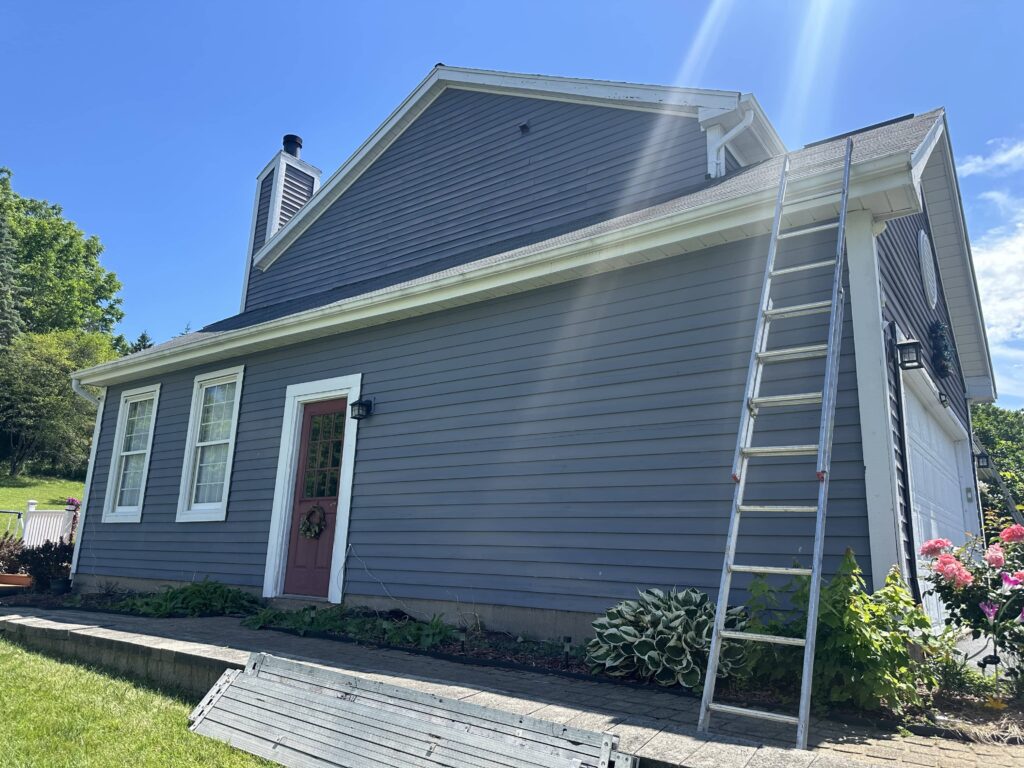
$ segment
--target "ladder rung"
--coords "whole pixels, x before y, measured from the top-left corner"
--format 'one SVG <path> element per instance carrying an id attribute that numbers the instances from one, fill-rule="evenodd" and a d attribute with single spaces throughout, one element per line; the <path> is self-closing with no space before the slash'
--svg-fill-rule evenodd
<path id="1" fill-rule="evenodd" d="M 783 212 L 786 207 L 804 204 L 813 201 L 828 198 L 842 194 L 842 187 L 825 190 L 791 200 L 784 200 L 782 204 Z"/>
<path id="2" fill-rule="evenodd" d="M 711 711 L 773 721 L 792 725 L 796 725 L 800 722 L 797 717 L 755 709 L 751 709 L 715 703 L 711 703 L 708 707 Z"/>
<path id="3" fill-rule="evenodd" d="M 785 514 L 814 514 L 818 511 L 816 506 L 800 506 L 770 505 L 739 505 L 738 510 L 742 513 L 762 513 Z"/>
<path id="4" fill-rule="evenodd" d="M 806 576 L 810 576 L 812 573 L 811 569 L 792 567 L 760 566 L 750 565 L 741 565 L 733 564 L 729 566 L 730 571 L 737 573 L 747 573 L 777 575 Z"/>
<path id="5" fill-rule="evenodd" d="M 751 398 L 751 406 L 755 408 L 770 407 L 778 407 L 817 404 L 822 402 L 822 392 L 805 393 L 784 395 L 762 396 Z"/>
<path id="6" fill-rule="evenodd" d="M 807 315 L 824 313 L 831 311 L 832 304 L 831 300 L 821 301 L 783 307 L 777 307 L 765 310 L 765 317 L 771 319 L 778 319 L 798 317 Z"/>
<path id="7" fill-rule="evenodd" d="M 834 267 L 836 263 L 834 259 L 830 259 L 801 265 L 773 270 L 770 275 L 773 277 L 805 271 L 830 267 Z"/>
<path id="8" fill-rule="evenodd" d="M 785 239 L 838 228 L 839 224 L 837 220 L 833 222 L 787 230 L 778 234 L 778 239 Z"/>
<path id="9" fill-rule="evenodd" d="M 784 362 L 822 357 L 827 353 L 827 344 L 817 344 L 800 347 L 795 347 L 769 351 L 759 352 L 758 359 L 762 362 Z"/>
<path id="10" fill-rule="evenodd" d="M 747 632 L 723 630 L 721 636 L 727 639 L 740 640 L 770 643 L 782 645 L 803 646 L 806 644 L 804 638 L 797 638 Z"/>
<path id="11" fill-rule="evenodd" d="M 815 444 L 804 444 L 801 445 L 748 446 L 742 449 L 742 453 L 747 456 L 764 456 L 771 457 L 794 456 L 817 455 L 819 447 Z"/>

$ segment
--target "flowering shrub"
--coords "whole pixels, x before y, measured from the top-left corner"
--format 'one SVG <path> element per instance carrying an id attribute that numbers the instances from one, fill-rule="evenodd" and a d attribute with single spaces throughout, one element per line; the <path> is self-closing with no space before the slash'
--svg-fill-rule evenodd
<path id="1" fill-rule="evenodd" d="M 1006 525 L 989 543 L 980 537 L 971 537 L 962 547 L 954 547 L 948 539 L 935 539 L 924 543 L 920 550 L 922 555 L 931 559 L 928 563 L 932 591 L 940 597 L 949 613 L 946 623 L 970 630 L 974 638 L 984 637 L 992 643 L 995 653 L 982 659 L 982 665 L 1004 665 L 1015 678 L 1024 672 L 1020 667 L 1024 651 L 1024 525 Z"/>

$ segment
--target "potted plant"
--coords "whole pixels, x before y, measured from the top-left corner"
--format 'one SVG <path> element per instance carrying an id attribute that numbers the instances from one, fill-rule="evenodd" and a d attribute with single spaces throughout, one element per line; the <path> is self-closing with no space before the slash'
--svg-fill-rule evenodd
<path id="1" fill-rule="evenodd" d="M 29 586 L 33 583 L 31 577 L 25 573 L 22 561 L 23 544 L 21 540 L 5 533 L 0 539 L 0 584 L 18 586 Z"/>

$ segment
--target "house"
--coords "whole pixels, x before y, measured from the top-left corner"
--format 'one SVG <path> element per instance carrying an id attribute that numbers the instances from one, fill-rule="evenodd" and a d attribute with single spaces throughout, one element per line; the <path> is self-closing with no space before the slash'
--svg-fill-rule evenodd
<path id="1" fill-rule="evenodd" d="M 240 313 L 150 349 L 76 373 L 75 387 L 101 389 L 81 535 L 75 545 L 74 580 L 83 589 L 111 581 L 142 587 L 207 578 L 280 596 L 478 617 L 490 626 L 551 636 L 583 633 L 594 614 L 652 584 L 717 590 L 733 487 L 730 472 L 785 145 L 752 94 L 479 71 L 439 65 L 330 178 L 300 158 L 301 139 L 292 135 L 258 176 Z M 919 541 L 979 529 L 979 511 L 970 437 L 969 402 L 994 399 L 994 382 L 944 111 L 939 109 L 854 131 L 847 227 L 848 297 L 842 345 L 825 557 L 828 570 L 850 546 L 875 586 L 895 563 L 912 579 Z M 845 136 L 792 151 L 788 228 L 836 220 Z M 800 515 L 752 516 L 739 556 L 785 566 L 808 556 L 813 525 Z M 762 504 L 813 497 L 818 484 L 806 459 L 770 458 L 757 464 Z M 764 425 L 767 442 L 817 442 L 818 408 L 780 408 Z M 822 360 L 804 359 L 776 365 L 765 389 L 821 390 Z M 778 259 L 809 263 L 833 257 L 835 229 L 781 242 Z M 787 292 L 795 302 L 825 297 L 830 276 L 809 270 L 791 274 Z M 780 338 L 791 345 L 822 340 L 822 316 L 797 318 Z M 916 340 L 923 368 L 896 358 Z"/>

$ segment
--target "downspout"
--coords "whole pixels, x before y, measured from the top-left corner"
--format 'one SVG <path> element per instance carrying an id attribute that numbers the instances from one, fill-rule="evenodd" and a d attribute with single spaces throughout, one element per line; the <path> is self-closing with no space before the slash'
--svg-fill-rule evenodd
<path id="1" fill-rule="evenodd" d="M 72 377 L 71 381 L 73 392 L 90 403 L 95 407 L 98 407 L 100 403 L 100 399 L 83 386 L 77 378 Z"/>
<path id="2" fill-rule="evenodd" d="M 720 177 L 724 175 L 725 171 L 725 157 L 724 152 L 726 144 L 752 125 L 754 118 L 754 111 L 747 108 L 741 121 L 716 141 L 713 150 L 713 154 L 715 158 L 715 177 Z"/>

